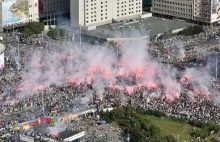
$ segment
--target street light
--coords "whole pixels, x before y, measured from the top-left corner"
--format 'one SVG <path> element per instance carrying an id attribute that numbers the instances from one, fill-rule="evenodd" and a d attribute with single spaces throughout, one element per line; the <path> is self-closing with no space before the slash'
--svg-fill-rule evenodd
<path id="1" fill-rule="evenodd" d="M 19 38 L 20 37 L 16 36 L 16 39 L 18 43 L 18 49 L 17 47 L 18 53 L 17 52 L 18 56 L 18 70 L 20 66 L 20 59 L 19 55 L 20 57 L 19 52 Z"/>
<path id="2" fill-rule="evenodd" d="M 43 90 L 42 93 L 42 110 L 44 116 L 44 105 L 43 94 Z"/>
<path id="3" fill-rule="evenodd" d="M 216 79 L 217 81 L 218 73 L 218 53 L 220 52 L 215 52 L 216 54 Z"/>
<path id="4" fill-rule="evenodd" d="M 81 44 L 81 24 L 79 25 L 80 27 L 79 26 L 80 29 L 80 46 Z"/>

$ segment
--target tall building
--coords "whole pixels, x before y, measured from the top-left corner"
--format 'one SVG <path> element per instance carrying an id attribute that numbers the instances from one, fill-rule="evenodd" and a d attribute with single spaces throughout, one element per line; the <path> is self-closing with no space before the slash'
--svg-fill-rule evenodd
<path id="1" fill-rule="evenodd" d="M 29 0 L 28 3 L 28 15 L 29 21 L 39 21 L 39 4 L 38 0 Z"/>
<path id="2" fill-rule="evenodd" d="M 29 21 L 42 21 L 46 24 L 45 25 L 51 24 L 51 22 L 52 20 L 55 24 L 55 18 L 56 16 L 68 13 L 69 15 L 70 11 L 70 0 L 29 0 Z"/>
<path id="3" fill-rule="evenodd" d="M 2 20 L 2 0 L 0 0 L 0 31 L 1 33 L 3 29 L 2 28 L 2 23 L 3 25 Z"/>
<path id="4" fill-rule="evenodd" d="M 176 17 L 187 19 L 189 19 L 200 22 L 211 24 L 219 21 L 220 19 L 220 4 L 219 0 L 152 0 L 152 12 L 154 13 Z"/>
<path id="5" fill-rule="evenodd" d="M 188 19 L 192 19 L 193 17 L 192 10 L 193 12 L 193 6 L 194 0 L 152 0 L 152 9 L 151 9 L 153 13 L 155 13 L 177 17 Z"/>
<path id="6" fill-rule="evenodd" d="M 142 14 L 142 0 L 71 0 L 70 4 L 71 8 L 70 13 L 71 25 L 72 27 L 83 26 L 95 26 L 102 25 L 110 23 L 114 20 L 120 20 L 129 18 L 140 17 Z"/>
<path id="7" fill-rule="evenodd" d="M 146 7 L 152 6 L 152 0 L 143 0 L 143 6 Z"/>

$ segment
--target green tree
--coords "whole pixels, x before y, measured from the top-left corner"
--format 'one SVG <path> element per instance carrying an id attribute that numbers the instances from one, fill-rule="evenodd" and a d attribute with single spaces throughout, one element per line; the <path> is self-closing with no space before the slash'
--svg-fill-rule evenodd
<path id="1" fill-rule="evenodd" d="M 34 34 L 30 28 L 26 27 L 24 31 L 24 35 L 27 37 L 32 36 Z"/>
<path id="2" fill-rule="evenodd" d="M 198 34 L 204 31 L 202 27 L 197 25 L 192 25 L 194 26 L 190 26 L 186 28 L 178 33 L 176 34 L 181 35 L 185 35 L 186 36 Z"/>
<path id="3" fill-rule="evenodd" d="M 159 134 L 160 134 L 160 130 L 159 127 L 155 126 L 157 125 L 151 124 L 149 129 L 151 136 L 153 136 Z"/>
<path id="4" fill-rule="evenodd" d="M 177 142 L 177 140 L 174 136 L 170 135 L 168 135 L 163 138 L 168 142 Z"/>
<path id="5" fill-rule="evenodd" d="M 29 36 L 31 36 L 35 34 L 40 34 L 44 29 L 44 24 L 39 22 L 30 22 L 26 24 L 24 28 L 24 35 L 28 37 Z"/>
<path id="6" fill-rule="evenodd" d="M 162 136 L 160 135 L 154 135 L 156 136 L 151 137 L 146 141 L 148 142 L 166 142 Z"/>
<path id="7" fill-rule="evenodd" d="M 29 28 L 33 33 L 34 34 L 40 34 L 44 29 L 44 24 L 39 22 L 30 22 L 26 24 L 25 28 Z"/>
<path id="8" fill-rule="evenodd" d="M 60 32 L 60 37 L 62 37 L 62 38 L 66 36 L 67 36 L 67 31 L 66 30 L 61 28 L 60 30 L 59 28 Z"/>
<path id="9" fill-rule="evenodd" d="M 140 130 L 137 128 L 135 127 L 131 129 L 131 142 L 143 142 L 143 140 L 144 136 L 142 135 L 141 134 Z"/>
<path id="10" fill-rule="evenodd" d="M 57 27 L 56 29 L 55 27 L 52 38 L 55 39 L 60 39 L 60 31 Z"/>
<path id="11" fill-rule="evenodd" d="M 197 128 L 197 129 L 191 131 L 190 135 L 192 136 L 190 137 L 195 137 L 195 138 L 199 137 L 204 138 L 206 137 L 206 132 L 201 129 Z"/>
<path id="12" fill-rule="evenodd" d="M 47 34 L 48 36 L 52 38 L 53 38 L 53 34 L 55 29 L 53 28 L 51 29 L 47 32 Z"/>

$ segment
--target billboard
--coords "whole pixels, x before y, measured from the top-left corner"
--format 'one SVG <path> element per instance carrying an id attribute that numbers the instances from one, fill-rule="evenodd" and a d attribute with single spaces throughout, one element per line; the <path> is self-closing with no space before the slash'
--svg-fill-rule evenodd
<path id="1" fill-rule="evenodd" d="M 2 20 L 3 26 L 5 25 L 18 23 L 23 22 L 29 21 L 28 20 L 28 0 L 6 0 L 2 1 Z"/>
<path id="2" fill-rule="evenodd" d="M 4 51 L 0 56 L 0 71 L 4 69 Z"/>
<path id="3" fill-rule="evenodd" d="M 212 3 L 212 14 L 216 14 L 217 12 L 217 0 L 212 0 L 211 3 L 212 1 L 211 5 Z"/>

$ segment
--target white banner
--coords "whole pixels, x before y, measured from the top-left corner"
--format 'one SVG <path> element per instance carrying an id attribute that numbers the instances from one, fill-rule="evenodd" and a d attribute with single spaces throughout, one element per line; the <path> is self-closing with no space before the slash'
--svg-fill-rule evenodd
<path id="1" fill-rule="evenodd" d="M 0 56 L 0 70 L 3 70 L 4 68 L 4 54 L 3 52 Z"/>

